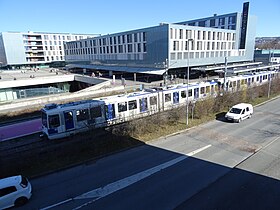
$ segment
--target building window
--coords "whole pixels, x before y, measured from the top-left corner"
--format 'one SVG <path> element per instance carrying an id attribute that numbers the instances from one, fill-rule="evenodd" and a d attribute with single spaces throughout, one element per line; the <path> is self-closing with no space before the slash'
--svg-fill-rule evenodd
<path id="1" fill-rule="evenodd" d="M 179 39 L 183 39 L 183 29 L 180 29 L 179 32 Z"/>
<path id="2" fill-rule="evenodd" d="M 173 39 L 173 30 L 174 29 L 170 28 L 170 39 Z"/>
<path id="3" fill-rule="evenodd" d="M 136 51 L 141 52 L 141 43 L 138 43 L 137 46 L 137 47 L 138 50 Z"/>
<path id="4" fill-rule="evenodd" d="M 128 52 L 131 53 L 132 51 L 132 44 L 128 44 Z"/>
<path id="5" fill-rule="evenodd" d="M 173 51 L 175 51 L 179 50 L 179 41 L 173 41 Z"/>
<path id="6" fill-rule="evenodd" d="M 209 40 L 213 39 L 211 37 L 211 31 L 208 31 L 208 40 Z"/>
<path id="7" fill-rule="evenodd" d="M 214 27 L 215 25 L 215 19 L 211 19 L 210 22 L 210 27 Z"/>
<path id="8" fill-rule="evenodd" d="M 119 53 L 123 53 L 123 46 L 121 45 L 118 46 L 118 51 Z"/>
<path id="9" fill-rule="evenodd" d="M 146 32 L 143 32 L 143 41 L 146 41 Z"/>
<path id="10" fill-rule="evenodd" d="M 138 38 L 137 40 L 138 37 L 136 32 L 134 35 L 134 42 L 138 42 Z"/>
<path id="11" fill-rule="evenodd" d="M 132 34 L 127 34 L 127 43 L 132 43 Z"/>
<path id="12" fill-rule="evenodd" d="M 198 39 L 201 39 L 201 31 L 198 31 L 197 36 Z"/>
<path id="13" fill-rule="evenodd" d="M 205 21 L 199 21 L 198 24 L 198 26 L 203 27 L 205 27 Z"/>
<path id="14" fill-rule="evenodd" d="M 225 18 L 219 18 L 219 26 L 224 25 L 225 25 Z"/>
<path id="15" fill-rule="evenodd" d="M 192 31 L 190 30 L 186 30 L 186 39 L 191 39 L 192 35 Z"/>
<path id="16" fill-rule="evenodd" d="M 143 43 L 143 52 L 147 52 L 146 45 L 146 43 Z"/>

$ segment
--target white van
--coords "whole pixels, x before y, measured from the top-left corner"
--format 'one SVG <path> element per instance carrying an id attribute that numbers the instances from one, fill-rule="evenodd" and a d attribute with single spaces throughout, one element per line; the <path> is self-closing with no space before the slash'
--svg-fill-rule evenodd
<path id="1" fill-rule="evenodd" d="M 237 122 L 239 123 L 240 122 L 245 119 L 250 118 L 252 118 L 251 117 L 253 113 L 253 106 L 251 104 L 245 103 L 241 103 L 236 105 L 235 105 L 229 110 L 225 116 L 226 119 L 230 121 Z"/>
<path id="2" fill-rule="evenodd" d="M 14 176 L 2 179 L 0 179 L 0 209 L 4 209 L 9 208 L 13 206 L 20 206 L 26 203 L 30 198 L 32 194 L 32 192 L 31 194 L 32 188 L 30 182 L 24 177 L 20 175 L 16 176 Z"/>

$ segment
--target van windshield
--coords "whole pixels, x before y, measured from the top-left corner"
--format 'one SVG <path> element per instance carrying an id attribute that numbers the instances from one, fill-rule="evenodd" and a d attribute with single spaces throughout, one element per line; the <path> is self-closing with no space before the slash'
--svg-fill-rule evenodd
<path id="1" fill-rule="evenodd" d="M 233 107 L 230 111 L 230 113 L 239 114 L 241 113 L 242 109 L 234 108 Z"/>

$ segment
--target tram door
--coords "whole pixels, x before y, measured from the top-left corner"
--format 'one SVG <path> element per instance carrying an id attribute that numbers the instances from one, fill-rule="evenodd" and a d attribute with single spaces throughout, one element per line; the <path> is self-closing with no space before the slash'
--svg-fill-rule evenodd
<path id="1" fill-rule="evenodd" d="M 178 104 L 179 102 L 179 92 L 173 92 L 173 104 Z"/>
<path id="2" fill-rule="evenodd" d="M 106 118 L 106 120 L 111 120 L 115 118 L 115 104 L 109 104 L 105 106 Z"/>
<path id="3" fill-rule="evenodd" d="M 66 130 L 73 129 L 74 127 L 73 112 L 74 111 L 66 111 L 64 112 L 65 128 Z"/>
<path id="4" fill-rule="evenodd" d="M 147 102 L 147 98 L 143 98 L 139 100 L 140 106 L 140 112 L 143 112 L 147 111 L 147 106 L 148 108 Z"/>
<path id="5" fill-rule="evenodd" d="M 260 83 L 262 83 L 263 77 L 264 76 L 260 75 Z"/>
<path id="6" fill-rule="evenodd" d="M 198 99 L 199 97 L 199 88 L 194 88 L 194 99 Z"/>

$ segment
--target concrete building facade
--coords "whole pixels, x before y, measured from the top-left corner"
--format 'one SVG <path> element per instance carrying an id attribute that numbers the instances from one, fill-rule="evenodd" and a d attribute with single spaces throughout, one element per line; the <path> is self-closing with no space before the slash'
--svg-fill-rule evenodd
<path id="1" fill-rule="evenodd" d="M 65 61 L 64 43 L 70 41 L 84 39 L 95 36 L 96 35 L 79 34 L 61 33 L 27 32 L 2 32 L 0 35 L 0 66 L 9 66 L 13 67 L 18 66 L 36 66 L 42 64 L 47 64 L 52 62 L 61 61 Z"/>
<path id="2" fill-rule="evenodd" d="M 141 68 L 148 68 L 148 71 L 156 71 L 160 69 L 159 74 L 163 73 L 165 69 L 170 69 L 185 68 L 188 66 L 199 66 L 224 63 L 226 56 L 229 63 L 234 62 L 253 61 L 255 40 L 256 18 L 248 14 L 249 2 L 243 4 L 243 13 L 233 13 L 222 15 L 215 15 L 211 17 L 175 23 L 162 23 L 157 26 L 96 37 L 82 40 L 65 43 L 65 58 L 67 62 L 71 63 L 91 65 L 93 69 L 96 68 L 108 69 L 113 71 L 119 69 L 120 66 L 130 68 L 132 72 L 142 71 Z"/>

